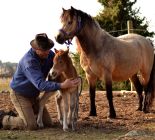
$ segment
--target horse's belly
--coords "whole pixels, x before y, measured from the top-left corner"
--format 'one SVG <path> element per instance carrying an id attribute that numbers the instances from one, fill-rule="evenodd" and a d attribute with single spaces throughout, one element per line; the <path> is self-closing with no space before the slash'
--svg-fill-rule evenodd
<path id="1" fill-rule="evenodd" d="M 133 76 L 135 74 L 136 74 L 136 72 L 134 73 L 130 73 L 132 72 L 128 73 L 127 72 L 125 73 L 113 73 L 112 76 L 112 80 L 115 81 L 123 81 L 127 80 Z"/>
<path id="2" fill-rule="evenodd" d="M 121 76 L 117 77 L 119 76 L 113 76 L 112 79 L 114 81 L 125 81 L 129 79 L 131 77 L 124 77 L 126 76 L 119 77 Z"/>

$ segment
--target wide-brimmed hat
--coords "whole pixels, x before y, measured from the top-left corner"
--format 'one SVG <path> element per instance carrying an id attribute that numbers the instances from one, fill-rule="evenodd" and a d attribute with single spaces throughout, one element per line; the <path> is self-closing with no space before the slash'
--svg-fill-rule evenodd
<path id="1" fill-rule="evenodd" d="M 32 47 L 32 48 L 41 50 L 45 51 L 50 49 L 54 46 L 54 42 L 50 39 L 48 37 L 46 33 L 39 33 L 41 34 L 37 34 L 35 37 L 35 39 L 33 39 L 30 43 L 30 44 Z"/>

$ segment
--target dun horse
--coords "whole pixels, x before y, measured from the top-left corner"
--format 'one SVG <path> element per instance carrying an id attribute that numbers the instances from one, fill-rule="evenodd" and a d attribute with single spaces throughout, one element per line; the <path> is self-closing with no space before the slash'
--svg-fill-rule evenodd
<path id="1" fill-rule="evenodd" d="M 62 44 L 66 42 L 71 40 L 75 36 L 77 37 L 81 47 L 82 58 L 81 62 L 82 62 L 86 72 L 87 77 L 90 87 L 90 92 L 91 108 L 90 115 L 96 115 L 95 98 L 95 84 L 97 79 L 103 80 L 105 81 L 106 93 L 109 104 L 109 118 L 115 118 L 116 114 L 113 103 L 112 86 L 112 81 L 122 81 L 126 80 L 130 78 L 134 85 L 138 95 L 139 99 L 139 105 L 138 109 L 145 112 L 149 112 L 149 107 L 153 100 L 154 96 L 154 82 L 155 78 L 154 78 L 150 78 L 151 72 L 154 77 L 155 72 L 152 71 L 154 59 L 154 50 L 151 41 L 140 35 L 134 34 L 127 34 L 116 38 L 112 36 L 100 27 L 99 25 L 91 16 L 84 12 L 71 7 L 71 8 L 67 10 L 63 9 L 63 11 L 60 18 L 62 25 L 58 33 L 55 38 L 58 43 Z M 144 99 L 142 93 L 144 89 L 145 95 Z"/>
<path id="2" fill-rule="evenodd" d="M 58 114 L 58 118 L 60 122 L 63 126 L 63 130 L 66 131 L 68 130 L 68 125 L 71 124 L 72 126 L 72 130 L 75 130 L 76 125 L 78 117 L 78 111 L 79 97 L 81 90 L 81 88 L 79 93 L 78 88 L 79 87 L 73 87 L 75 88 L 71 88 L 62 90 L 56 94 L 56 101 Z M 49 80 L 53 80 L 54 79 L 58 82 L 62 82 L 66 79 L 71 78 L 77 78 L 78 76 L 75 68 L 72 63 L 71 59 L 68 54 L 69 50 L 69 48 L 67 51 L 59 50 L 59 51 L 55 49 L 56 54 L 54 58 L 54 64 L 49 74 Z M 49 98 L 52 94 L 48 93 L 45 93 L 41 98 L 40 102 L 39 103 L 39 112 L 38 116 L 37 123 L 39 127 L 43 127 L 42 117 L 43 111 L 45 104 Z M 62 93 L 63 91 L 63 95 Z M 62 104 L 62 108 L 61 106 Z"/>

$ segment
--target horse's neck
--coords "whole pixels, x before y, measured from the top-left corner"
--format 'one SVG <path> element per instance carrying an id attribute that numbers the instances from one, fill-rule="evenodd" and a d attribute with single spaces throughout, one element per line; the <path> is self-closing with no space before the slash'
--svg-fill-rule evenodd
<path id="1" fill-rule="evenodd" d="M 104 42 L 104 40 L 105 42 L 108 35 L 106 32 L 99 27 L 94 25 L 95 26 L 91 28 L 89 24 L 88 27 L 86 24 L 84 28 L 77 36 L 78 40 L 80 43 L 80 45 L 82 49 L 82 51 L 84 51 L 87 56 L 89 56 L 96 55 L 99 51 L 99 49 L 100 51 L 102 47 L 103 49 Z"/>

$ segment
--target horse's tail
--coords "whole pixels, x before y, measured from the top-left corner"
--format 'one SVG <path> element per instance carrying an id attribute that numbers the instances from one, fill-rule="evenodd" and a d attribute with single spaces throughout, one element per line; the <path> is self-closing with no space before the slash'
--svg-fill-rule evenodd
<path id="1" fill-rule="evenodd" d="M 148 102 L 148 106 L 151 106 L 153 103 L 155 96 L 155 53 L 154 56 L 154 60 L 152 69 L 149 82 L 147 86 L 147 91 L 146 89 L 147 94 L 146 92 L 146 98 L 145 96 L 146 100 L 147 104 Z M 145 102 L 144 103 L 145 105 Z"/>

